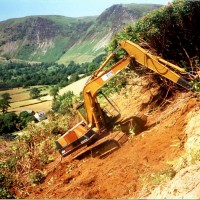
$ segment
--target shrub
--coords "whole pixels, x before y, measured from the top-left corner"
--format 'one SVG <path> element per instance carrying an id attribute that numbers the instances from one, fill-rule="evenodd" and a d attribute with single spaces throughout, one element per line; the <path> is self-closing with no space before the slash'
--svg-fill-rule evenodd
<path id="1" fill-rule="evenodd" d="M 30 97 L 33 99 L 38 98 L 40 94 L 40 90 L 37 88 L 32 88 L 30 91 Z"/>
<path id="2" fill-rule="evenodd" d="M 109 51 L 113 51 L 117 48 L 119 40 L 131 40 L 132 42 L 139 43 L 139 45 L 169 61 L 178 65 L 195 75 L 196 75 L 199 70 L 200 54 L 199 56 L 200 36 L 199 38 L 200 33 L 198 27 L 200 15 L 199 11 L 200 7 L 200 1 L 178 0 L 174 0 L 173 3 L 163 7 L 148 14 L 142 18 L 133 26 L 128 26 L 123 29 L 120 33 L 116 34 L 112 41 L 110 43 L 106 50 Z M 177 89 L 181 87 L 174 86 L 171 82 L 163 80 L 162 78 L 154 73 L 153 77 L 154 81 L 161 85 L 162 89 L 165 88 L 169 91 L 169 88 Z M 115 55 L 115 60 L 119 60 L 126 52 L 120 51 Z M 189 80 L 194 79 L 188 74 L 186 73 L 182 75 Z M 199 79 L 195 83 L 194 89 L 199 89 Z M 143 69 L 143 74 L 147 72 Z"/>
<path id="3" fill-rule="evenodd" d="M 19 122 L 18 116 L 13 112 L 9 112 L 11 113 L 6 113 L 2 115 L 0 115 L 0 134 L 9 133 L 11 133 L 17 130 L 17 125 Z"/>
<path id="4" fill-rule="evenodd" d="M 25 188 L 33 184 L 40 184 L 45 180 L 46 172 L 44 169 L 45 165 L 53 161 L 55 152 L 57 152 L 56 147 L 54 141 L 69 129 L 77 123 L 76 117 L 72 121 L 70 116 L 56 115 L 52 112 L 47 113 L 49 123 L 43 123 L 39 126 L 32 123 L 28 124 L 28 125 L 24 132 L 25 132 L 22 136 L 18 136 L 15 140 L 10 142 L 10 147 L 5 149 L 7 150 L 2 153 L 0 151 L 0 186 L 2 186 L 0 192 L 0 198 L 14 198 L 16 191 L 20 196 L 20 198 L 24 198 L 26 196 L 26 192 Z"/>
<path id="5" fill-rule="evenodd" d="M 37 120 L 34 116 L 33 114 L 29 113 L 26 111 L 22 111 L 19 115 L 19 119 L 21 128 L 25 128 L 27 126 L 29 122 L 33 122 L 31 121 L 37 122 Z"/>

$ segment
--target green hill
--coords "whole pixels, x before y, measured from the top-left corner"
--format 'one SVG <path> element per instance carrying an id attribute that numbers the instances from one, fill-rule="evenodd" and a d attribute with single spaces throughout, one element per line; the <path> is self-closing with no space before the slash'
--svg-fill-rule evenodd
<path id="1" fill-rule="evenodd" d="M 73 60 L 79 63 L 90 61 L 95 57 L 102 53 L 106 44 L 111 40 L 112 36 L 125 26 L 127 23 L 132 24 L 134 23 L 147 12 L 160 7 L 160 5 L 136 4 L 131 4 L 125 5 L 119 4 L 121 5 L 114 5 L 104 11 L 101 15 L 92 17 L 73 18 L 61 16 L 33 16 L 15 19 L 11 19 L 1 22 L 0 23 L 0 56 L 9 59 L 16 59 L 28 61 L 45 62 L 50 62 L 67 63 L 72 60 Z"/>

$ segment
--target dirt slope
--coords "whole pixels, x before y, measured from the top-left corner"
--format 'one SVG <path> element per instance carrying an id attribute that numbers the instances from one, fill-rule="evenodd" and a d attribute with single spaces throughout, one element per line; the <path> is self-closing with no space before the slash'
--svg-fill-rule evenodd
<path id="1" fill-rule="evenodd" d="M 174 98 L 168 100 L 164 99 L 159 107 L 154 107 L 152 101 L 153 97 L 157 95 L 157 88 L 148 88 L 144 89 L 145 79 L 142 79 L 142 85 L 136 85 L 125 90 L 117 98 L 117 103 L 122 113 L 124 119 L 132 119 L 132 122 L 129 122 L 129 132 L 139 130 L 135 119 L 140 119 L 141 123 L 139 124 L 142 131 L 135 136 L 130 135 L 128 140 L 121 148 L 104 158 L 93 158 L 91 157 L 80 160 L 72 160 L 70 156 L 64 158 L 60 161 L 59 155 L 55 155 L 56 160 L 48 165 L 45 169 L 47 176 L 43 183 L 39 185 L 27 188 L 25 198 L 143 198 L 149 195 L 159 183 L 159 179 L 164 175 L 170 178 L 176 177 L 177 173 L 172 167 L 172 161 L 179 159 L 185 152 L 184 145 L 188 138 L 188 132 L 186 132 L 186 127 L 190 119 L 188 115 L 199 110 L 200 106 L 198 98 L 194 97 L 192 93 L 188 92 L 184 93 L 177 93 Z M 161 197 L 162 189 L 158 192 L 152 194 L 151 198 L 157 198 Z M 195 187 L 200 187 L 197 183 Z M 199 126 L 196 130 L 200 130 Z"/>

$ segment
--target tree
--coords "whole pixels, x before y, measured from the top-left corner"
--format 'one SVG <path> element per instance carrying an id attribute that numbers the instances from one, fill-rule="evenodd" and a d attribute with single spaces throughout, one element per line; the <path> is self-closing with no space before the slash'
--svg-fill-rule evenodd
<path id="1" fill-rule="evenodd" d="M 32 99 L 39 97 L 40 93 L 40 90 L 37 88 L 33 88 L 31 89 L 29 94 Z"/>
<path id="2" fill-rule="evenodd" d="M 25 128 L 29 122 L 33 122 L 31 121 L 37 122 L 37 120 L 34 116 L 33 114 L 29 113 L 26 111 L 22 111 L 19 115 L 19 119 L 21 128 Z"/>
<path id="3" fill-rule="evenodd" d="M 57 97 L 53 102 L 52 106 L 52 110 L 54 110 L 55 111 L 63 114 L 68 113 L 72 113 L 73 111 L 74 95 L 72 91 L 68 91 L 68 92 L 63 94 L 63 95 Z"/>
<path id="4" fill-rule="evenodd" d="M 9 101 L 11 98 L 9 93 L 3 93 L 1 96 L 4 100 Z"/>
<path id="5" fill-rule="evenodd" d="M 78 80 L 79 80 L 79 76 L 78 73 L 73 73 L 70 78 L 70 82 L 72 83 Z"/>
<path id="6" fill-rule="evenodd" d="M 6 113 L 8 109 L 9 106 L 10 108 L 10 101 L 9 101 L 11 98 L 9 93 L 3 93 L 1 96 L 2 99 L 0 99 L 0 108 L 4 114 L 5 113 Z"/>
<path id="7" fill-rule="evenodd" d="M 17 126 L 18 122 L 19 122 L 18 117 L 14 112 L 9 112 L 11 113 L 6 113 L 0 116 L 0 131 L 1 135 L 3 133 L 9 133 L 13 132 L 17 130 Z"/>
<path id="8" fill-rule="evenodd" d="M 51 87 L 51 88 L 49 92 L 50 96 L 53 96 L 53 101 L 55 101 L 56 97 L 57 95 L 58 97 L 59 87 L 58 86 L 55 86 Z"/>

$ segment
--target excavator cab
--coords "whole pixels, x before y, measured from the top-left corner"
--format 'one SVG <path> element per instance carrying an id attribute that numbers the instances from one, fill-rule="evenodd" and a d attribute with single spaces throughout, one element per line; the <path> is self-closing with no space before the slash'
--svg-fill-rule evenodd
<path id="1" fill-rule="evenodd" d="M 75 126 L 71 129 L 69 130 L 56 141 L 55 141 L 57 148 L 62 156 L 66 156 L 72 153 L 90 142 L 92 138 L 93 138 L 98 134 L 92 130 L 93 129 L 88 128 L 87 124 L 83 121 L 81 121 Z"/>
<path id="2" fill-rule="evenodd" d="M 112 99 L 107 97 L 102 91 L 99 91 L 97 97 L 98 102 L 100 102 L 99 105 L 99 109 L 100 107 L 103 117 L 103 118 L 107 127 L 112 124 L 121 116 L 120 113 L 119 109 L 115 103 L 116 102 L 112 101 Z"/>
<path id="3" fill-rule="evenodd" d="M 120 116 L 120 112 L 116 105 L 114 101 L 113 101 L 105 95 L 102 91 L 98 91 L 95 101 L 95 105 L 94 108 L 99 120 L 99 123 L 101 123 L 101 127 L 106 124 L 107 125 L 117 120 Z M 88 121 L 87 116 L 86 110 L 83 102 L 76 107 L 76 110 L 78 114 L 81 119 L 82 120 L 86 122 Z M 93 128 L 92 126 L 91 128 Z"/>

